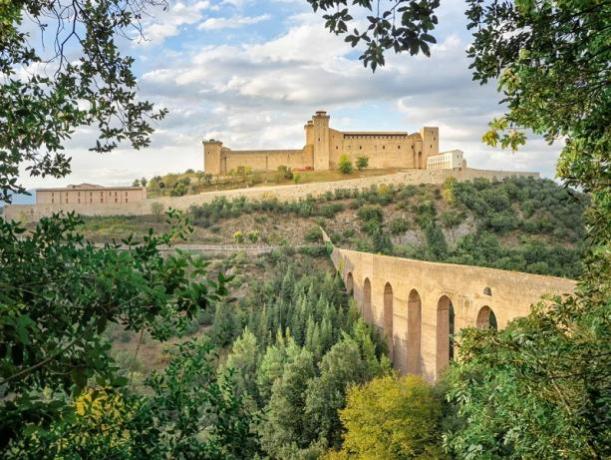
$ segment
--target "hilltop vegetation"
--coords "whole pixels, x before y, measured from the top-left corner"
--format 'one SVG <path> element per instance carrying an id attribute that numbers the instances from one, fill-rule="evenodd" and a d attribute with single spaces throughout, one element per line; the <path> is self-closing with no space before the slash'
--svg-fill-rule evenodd
<path id="1" fill-rule="evenodd" d="M 337 245 L 354 249 L 420 259 L 482 266 L 575 278 L 580 272 L 581 243 L 585 234 L 582 214 L 588 202 L 586 195 L 559 186 L 552 181 L 527 178 L 513 178 L 498 183 L 482 179 L 471 182 L 446 181 L 442 186 L 381 186 L 363 190 L 339 189 L 317 198 L 311 197 L 294 202 L 281 202 L 276 199 L 253 201 L 242 198 L 231 200 L 220 198 L 211 203 L 192 207 L 189 212 L 194 229 L 189 241 L 212 244 L 237 244 L 301 245 L 320 242 L 319 224 L 325 229 Z M 87 218 L 83 230 L 88 237 L 100 241 L 124 238 L 131 233 L 144 234 L 150 226 L 162 231 L 167 227 L 162 218 L 151 217 L 134 217 Z"/>
<path id="2" fill-rule="evenodd" d="M 293 170 L 285 166 L 281 166 L 275 171 L 253 171 L 248 167 L 238 167 L 236 171 L 232 171 L 226 176 L 214 176 L 201 171 L 190 169 L 182 173 L 172 173 L 161 176 L 155 176 L 149 179 L 143 178 L 134 180 L 133 185 L 147 187 L 147 197 L 152 198 L 163 196 L 180 196 L 196 194 L 210 191 L 235 189 L 269 185 L 280 185 L 319 182 L 327 182 L 390 174 L 400 171 L 396 168 L 378 169 L 367 169 L 361 159 L 360 165 L 355 172 L 351 166 L 349 171 L 343 170 L 325 170 L 321 171 L 307 170 Z"/>

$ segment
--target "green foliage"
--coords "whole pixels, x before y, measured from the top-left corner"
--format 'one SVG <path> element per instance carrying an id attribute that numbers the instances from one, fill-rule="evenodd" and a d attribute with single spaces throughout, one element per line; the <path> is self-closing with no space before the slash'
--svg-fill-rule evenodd
<path id="1" fill-rule="evenodd" d="M 233 235 L 233 240 L 234 238 L 235 242 L 240 244 L 244 242 L 244 234 L 240 231 L 236 231 Z"/>
<path id="2" fill-rule="evenodd" d="M 97 247 L 84 241 L 75 229 L 83 222 L 72 214 L 42 219 L 31 233 L 27 233 L 16 223 L 0 223 L 0 259 L 3 269 L 0 273 L 0 304 L 2 308 L 0 319 L 0 382 L 4 392 L 13 394 L 12 399 L 3 401 L 0 422 L 1 437 L 6 443 L 19 434 L 17 430 L 24 428 L 14 420 L 39 420 L 42 426 L 60 415 L 65 409 L 69 393 L 78 395 L 91 380 L 103 385 L 119 387 L 125 384 L 109 354 L 109 346 L 102 333 L 110 324 L 120 324 L 129 332 L 147 331 L 154 339 L 163 340 L 183 330 L 201 309 L 206 309 L 225 292 L 225 278 L 221 275 L 216 283 L 206 278 L 207 264 L 201 259 L 181 252 L 165 258 L 157 249 L 160 244 L 169 244 L 186 233 L 181 214 L 172 211 L 168 216 L 173 223 L 170 233 L 160 236 L 150 235 L 139 243 L 129 239 L 124 242 L 128 249 L 119 251 L 115 245 Z M 43 397 L 42 392 L 53 392 Z"/>
<path id="3" fill-rule="evenodd" d="M 146 381 L 148 396 L 124 395 L 112 389 L 91 388 L 67 407 L 62 418 L 52 421 L 46 429 L 31 425 L 20 437 L 12 442 L 5 458 L 25 459 L 58 458 L 118 458 L 122 459 L 161 458 L 214 459 L 223 460 L 251 458 L 258 453 L 257 445 L 251 428 L 256 419 L 245 400 L 236 393 L 231 374 L 219 379 L 215 373 L 216 359 L 211 346 L 204 341 L 191 341 L 177 346 L 167 368 L 161 373 L 155 373 Z"/>
<path id="4" fill-rule="evenodd" d="M 282 165 L 277 168 L 277 171 L 278 179 L 282 180 L 282 179 L 286 180 L 290 180 L 294 179 L 294 176 L 292 171 L 291 168 L 284 165 Z"/>
<path id="5" fill-rule="evenodd" d="M 347 405 L 340 413 L 341 420 L 346 430 L 343 449 L 344 458 L 355 458 L 359 459 L 372 458 L 404 459 L 421 458 L 443 458 L 441 447 L 441 400 L 430 385 L 418 376 L 410 376 L 399 378 L 392 376 L 386 376 L 372 380 L 367 385 L 352 387 L 348 393 Z"/>
<path id="6" fill-rule="evenodd" d="M 457 406 L 460 422 L 444 437 L 447 446 L 457 458 L 480 458 L 483 454 L 495 458 L 608 458 L 611 453 L 608 441 L 611 434 L 608 408 L 611 403 L 611 357 L 609 353 L 609 333 L 611 304 L 608 299 L 597 306 L 571 297 L 563 300 L 554 299 L 552 305 L 541 304 L 527 317 L 514 320 L 502 331 L 470 329 L 461 331 L 459 365 L 451 367 L 448 377 L 450 401 Z"/>
<path id="7" fill-rule="evenodd" d="M 399 235 L 405 233 L 409 228 L 409 222 L 404 218 L 400 217 L 392 220 L 389 224 L 389 229 L 392 235 Z"/>
<path id="8" fill-rule="evenodd" d="M 244 324 L 242 335 L 234 341 L 222 372 L 233 372 L 238 391 L 262 410 L 262 419 L 257 426 L 262 450 L 273 458 L 316 458 L 329 445 L 340 446 L 341 430 L 336 409 L 344 406 L 346 388 L 353 383 L 362 383 L 389 370 L 389 361 L 384 356 L 385 345 L 382 339 L 360 320 L 357 313 L 347 305 L 341 283 L 336 277 L 312 268 L 311 262 L 300 265 L 288 261 L 288 256 L 279 256 L 271 280 L 256 287 L 242 303 L 233 317 Z"/>
<path id="9" fill-rule="evenodd" d="M 356 168 L 360 171 L 361 171 L 367 168 L 369 164 L 369 158 L 366 156 L 358 156 L 356 162 Z"/>
<path id="10" fill-rule="evenodd" d="M 2 29 L 0 36 L 0 117 L 3 121 L 0 128 L 0 199 L 10 202 L 10 192 L 21 193 L 26 190 L 17 182 L 21 166 L 34 176 L 64 177 L 70 170 L 70 158 L 63 153 L 63 144 L 80 126 L 95 126 L 98 132 L 90 148 L 98 152 L 108 152 L 117 147 L 119 142 L 128 141 L 135 148 L 145 147 L 150 143 L 151 119 L 160 119 L 166 114 L 165 110 L 155 112 L 151 103 L 138 100 L 136 92 L 136 80 L 132 70 L 133 58 L 122 55 L 114 36 L 126 33 L 130 28 L 139 26 L 139 20 L 153 2 L 114 1 L 92 2 L 74 0 L 69 17 L 65 14 L 65 5 L 58 1 L 42 2 L 23 0 L 12 2 L 2 2 L 0 9 L 0 22 Z M 36 41 L 23 25 L 25 20 L 41 27 Z M 33 70 L 21 75 L 21 69 L 33 69 L 39 66 L 50 66 L 53 70 L 47 73 Z M 57 32 L 45 33 L 49 22 L 47 18 L 54 18 Z"/>
<path id="11" fill-rule="evenodd" d="M 151 205 L 151 211 L 153 215 L 157 220 L 161 220 L 164 210 L 164 205 L 161 203 L 157 202 L 153 202 Z"/>
<path id="12" fill-rule="evenodd" d="M 436 43 L 435 38 L 428 33 L 433 30 L 438 21 L 434 13 L 439 6 L 439 0 L 424 0 L 417 2 L 406 0 L 394 0 L 382 8 L 374 2 L 367 0 L 353 0 L 349 2 L 342 0 L 307 0 L 315 12 L 319 9 L 324 12 L 325 28 L 337 35 L 346 35 L 345 41 L 355 48 L 362 41 L 366 47 L 359 58 L 363 63 L 365 67 L 370 66 L 374 72 L 377 67 L 385 64 L 385 52 L 392 49 L 395 53 L 408 52 L 412 55 L 423 53 L 426 57 L 430 55 L 430 44 Z M 350 31 L 353 22 L 361 20 L 368 26 L 360 32 L 356 27 Z M 361 16 L 364 11 L 366 18 Z"/>
<path id="13" fill-rule="evenodd" d="M 353 171 L 353 165 L 351 161 L 347 155 L 344 154 L 340 156 L 338 166 L 338 170 L 343 174 L 348 175 L 346 174 L 351 174 Z"/>
<path id="14" fill-rule="evenodd" d="M 315 243 L 322 243 L 323 239 L 321 229 L 318 227 L 313 227 L 309 230 L 308 230 L 304 237 L 304 238 L 306 242 Z"/>

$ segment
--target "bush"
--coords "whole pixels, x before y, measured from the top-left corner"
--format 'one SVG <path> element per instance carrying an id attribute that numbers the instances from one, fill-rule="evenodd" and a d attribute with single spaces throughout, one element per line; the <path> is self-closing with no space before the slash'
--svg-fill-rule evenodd
<path id="1" fill-rule="evenodd" d="M 353 171 L 353 166 L 351 161 L 347 155 L 344 154 L 340 156 L 339 161 L 338 170 L 343 174 L 351 174 Z"/>
<path id="2" fill-rule="evenodd" d="M 293 180 L 294 176 L 292 171 L 291 168 L 284 165 L 280 165 L 277 169 L 277 178 L 280 180 Z"/>
<path id="3" fill-rule="evenodd" d="M 361 171 L 366 168 L 368 167 L 368 157 L 366 156 L 359 156 L 356 161 L 356 166 L 359 171 Z"/>
<path id="4" fill-rule="evenodd" d="M 366 205 L 359 209 L 357 213 L 358 218 L 364 222 L 368 221 L 372 221 L 382 222 L 383 218 L 383 214 L 381 206 L 376 206 Z"/>
<path id="5" fill-rule="evenodd" d="M 312 228 L 308 230 L 304 236 L 304 240 L 307 242 L 314 243 L 319 243 L 323 242 L 322 233 L 319 227 L 312 227 Z"/>
<path id="6" fill-rule="evenodd" d="M 163 215 L 164 211 L 164 205 L 161 203 L 157 202 L 153 202 L 151 205 L 151 211 L 156 220 L 161 220 L 161 216 Z"/>
<path id="7" fill-rule="evenodd" d="M 398 235 L 404 233 L 408 230 L 409 226 L 409 225 L 408 221 L 404 218 L 396 218 L 391 221 L 389 225 L 390 232 L 394 235 Z"/>
<path id="8" fill-rule="evenodd" d="M 233 236 L 234 240 L 238 243 L 240 243 L 240 244 L 244 242 L 244 236 L 242 232 L 240 231 L 236 231 Z"/>
<path id="9" fill-rule="evenodd" d="M 247 237 L 251 243 L 255 243 L 258 241 L 259 237 L 259 232 L 255 230 L 248 232 Z"/>

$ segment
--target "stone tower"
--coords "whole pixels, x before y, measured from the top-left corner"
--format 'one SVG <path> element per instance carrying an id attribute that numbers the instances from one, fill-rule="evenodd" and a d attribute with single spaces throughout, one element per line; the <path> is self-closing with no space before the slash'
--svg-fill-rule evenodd
<path id="1" fill-rule="evenodd" d="M 420 132 L 422 139 L 422 156 L 423 164 L 419 166 L 422 168 L 426 168 L 427 160 L 429 156 L 439 154 L 439 127 L 423 127 Z"/>
<path id="2" fill-rule="evenodd" d="M 314 161 L 314 170 L 329 170 L 330 164 L 330 144 L 329 115 L 324 111 L 317 111 L 312 120 L 313 126 L 312 131 L 313 143 L 314 147 L 313 151 Z"/>
<path id="3" fill-rule="evenodd" d="M 222 142 L 211 139 L 207 141 L 203 141 L 204 149 L 204 171 L 209 174 L 220 175 L 224 173 L 222 166 L 222 160 L 221 151 L 223 146 Z"/>

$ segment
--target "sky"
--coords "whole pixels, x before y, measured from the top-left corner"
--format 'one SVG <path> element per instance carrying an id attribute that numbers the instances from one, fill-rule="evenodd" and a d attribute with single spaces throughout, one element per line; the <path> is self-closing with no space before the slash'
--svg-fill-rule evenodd
<path id="1" fill-rule="evenodd" d="M 21 177 L 27 188 L 55 186 L 85 182 L 107 185 L 127 185 L 137 178 L 203 168 L 203 140 L 207 138 L 222 140 L 225 146 L 235 149 L 278 148 L 302 148 L 304 141 L 303 124 L 318 110 L 326 110 L 331 116 L 331 127 L 341 130 L 383 130 L 416 132 L 423 126 L 438 126 L 440 130 L 440 149 L 445 150 L 457 148 L 463 150 L 469 166 L 476 168 L 541 172 L 543 176 L 552 178 L 561 145 L 548 146 L 543 140 L 531 136 L 528 145 L 517 153 L 486 147 L 480 141 L 489 121 L 504 112 L 494 83 L 482 86 L 472 80 L 465 51 L 470 41 L 462 0 L 444 0 L 438 12 L 440 24 L 434 33 L 439 43 L 431 48 L 432 56 L 388 55 L 386 66 L 373 73 L 358 61 L 359 54 L 340 38 L 328 33 L 319 14 L 314 14 L 306 0 L 170 0 L 168 10 L 151 11 L 143 23 L 144 36 L 120 41 L 123 52 L 136 57 L 135 68 L 140 96 L 168 109 L 170 115 L 156 124 L 150 148 L 137 151 L 126 145 L 109 154 L 99 154 L 88 151 L 96 134 L 88 129 L 79 129 L 65 150 L 72 158 L 72 174 L 62 179 Z"/>

